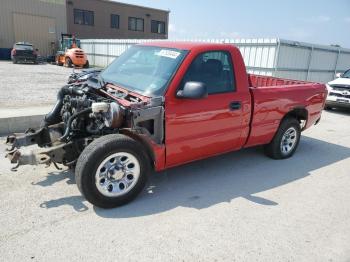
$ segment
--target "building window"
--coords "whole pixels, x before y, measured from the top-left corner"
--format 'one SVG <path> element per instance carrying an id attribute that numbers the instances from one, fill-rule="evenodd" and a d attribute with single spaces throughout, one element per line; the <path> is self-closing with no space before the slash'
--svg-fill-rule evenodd
<path id="1" fill-rule="evenodd" d="M 111 14 L 111 28 L 117 28 L 118 30 L 119 26 L 119 15 L 113 14 Z"/>
<path id="2" fill-rule="evenodd" d="M 144 31 L 144 19 L 141 18 L 129 17 L 129 24 L 128 29 L 132 31 Z"/>
<path id="3" fill-rule="evenodd" d="M 151 31 L 152 33 L 165 34 L 165 22 L 158 21 L 152 20 L 151 23 Z"/>
<path id="4" fill-rule="evenodd" d="M 84 25 L 88 25 L 93 26 L 94 24 L 94 12 L 92 11 L 82 10 L 78 9 L 74 9 L 74 22 L 75 24 Z"/>

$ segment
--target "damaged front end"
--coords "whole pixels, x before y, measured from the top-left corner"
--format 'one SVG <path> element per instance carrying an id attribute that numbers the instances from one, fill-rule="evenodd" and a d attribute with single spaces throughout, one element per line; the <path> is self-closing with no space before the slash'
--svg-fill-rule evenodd
<path id="1" fill-rule="evenodd" d="M 11 163 L 16 164 L 11 170 L 16 171 L 19 166 L 24 165 L 35 165 L 44 164 L 47 166 L 54 164 L 57 169 L 60 169 L 57 164 L 62 164 L 69 167 L 73 166 L 80 153 L 89 142 L 89 139 L 78 139 L 70 141 L 66 143 L 59 140 L 62 135 L 63 129 L 63 123 L 47 127 L 43 127 L 37 130 L 30 129 L 22 134 L 13 134 L 7 137 L 6 145 L 8 145 L 6 157 L 10 160 Z"/>
<path id="2" fill-rule="evenodd" d="M 86 81 L 80 81 L 69 84 L 61 88 L 57 96 L 57 101 L 52 110 L 43 119 L 42 127 L 36 130 L 28 129 L 25 133 L 8 135 L 6 142 L 8 146 L 6 156 L 15 166 L 11 169 L 15 171 L 20 165 L 34 165 L 43 164 L 47 166 L 54 164 L 58 169 L 62 165 L 74 168 L 76 162 L 84 148 L 95 139 L 104 135 L 122 133 L 131 133 L 149 140 L 156 144 L 162 144 L 164 139 L 164 110 L 162 97 L 151 98 L 132 93 L 120 87 L 110 84 L 101 84 L 95 80 L 86 79 Z"/>

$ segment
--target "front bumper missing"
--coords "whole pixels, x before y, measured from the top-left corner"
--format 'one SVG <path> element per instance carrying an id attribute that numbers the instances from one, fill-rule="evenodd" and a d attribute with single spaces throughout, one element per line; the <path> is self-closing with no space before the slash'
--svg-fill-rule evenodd
<path id="1" fill-rule="evenodd" d="M 19 166 L 24 165 L 37 165 L 44 164 L 49 167 L 52 162 L 58 169 L 60 169 L 52 156 L 56 156 L 58 152 L 60 156 L 64 153 L 64 149 L 62 148 L 66 145 L 64 144 L 53 147 L 47 148 L 40 148 L 35 150 L 31 150 L 27 152 L 21 152 L 19 149 L 15 149 L 7 153 L 6 156 L 10 161 L 12 163 L 17 165 L 11 168 L 12 171 L 16 171 Z"/>
<path id="2" fill-rule="evenodd" d="M 30 130 L 25 133 L 19 134 L 15 134 L 8 136 L 6 143 L 9 147 L 6 156 L 10 161 L 11 163 L 16 164 L 11 170 L 15 172 L 20 165 L 44 165 L 49 166 L 53 163 L 58 170 L 59 168 L 57 164 L 62 164 L 68 166 L 74 166 L 77 159 L 81 152 L 88 142 L 88 139 L 78 139 L 66 143 L 58 140 L 62 136 L 63 124 L 59 124 L 39 129 L 38 131 Z M 23 147 L 23 151 L 19 149 Z"/>

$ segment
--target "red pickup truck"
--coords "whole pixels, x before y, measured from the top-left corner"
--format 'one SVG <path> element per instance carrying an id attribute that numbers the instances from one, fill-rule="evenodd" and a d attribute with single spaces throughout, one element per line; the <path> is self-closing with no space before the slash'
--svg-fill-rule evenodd
<path id="1" fill-rule="evenodd" d="M 132 47 L 101 72 L 95 74 L 91 71 L 79 77 L 75 77 L 76 81 L 61 88 L 58 94 L 57 102 L 51 112 L 47 114 L 41 128 L 37 130 L 31 130 L 25 134 L 8 136 L 7 143 L 11 146 L 8 156 L 13 164 L 62 164 L 74 169 L 78 187 L 87 200 L 99 207 L 110 208 L 125 204 L 137 196 L 142 190 L 151 171 L 157 171 L 227 152 L 264 144 L 266 154 L 275 159 L 284 159 L 292 156 L 297 148 L 301 132 L 319 122 L 325 102 L 327 92 L 324 84 L 290 80 L 247 74 L 239 49 L 229 44 L 190 43 L 184 42 L 153 42 Z M 37 150 L 27 155 L 18 149 L 33 144 L 40 146 Z"/>

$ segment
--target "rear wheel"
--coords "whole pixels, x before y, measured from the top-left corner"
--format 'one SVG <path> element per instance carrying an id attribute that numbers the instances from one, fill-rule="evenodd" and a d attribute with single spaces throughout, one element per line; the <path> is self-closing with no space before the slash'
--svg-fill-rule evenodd
<path id="1" fill-rule="evenodd" d="M 85 148 L 78 160 L 75 171 L 76 182 L 80 191 L 89 202 L 96 206 L 103 208 L 112 208 L 123 205 L 131 201 L 141 192 L 145 185 L 151 168 L 149 159 L 140 143 L 124 135 L 108 135 L 97 139 Z"/>
<path id="2" fill-rule="evenodd" d="M 294 118 L 285 118 L 282 122 L 279 128 L 272 141 L 267 145 L 265 145 L 265 151 L 266 155 L 274 159 L 283 159 L 288 158 L 292 156 L 296 150 L 300 140 L 301 132 L 300 124 L 298 120 Z"/>
<path id="3" fill-rule="evenodd" d="M 71 68 L 73 65 L 72 61 L 68 56 L 65 60 L 65 63 L 67 67 Z"/>
<path id="4" fill-rule="evenodd" d="M 89 62 L 88 59 L 83 67 L 85 68 L 89 68 Z"/>

